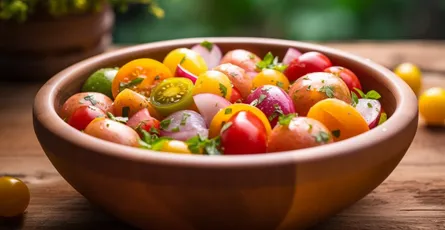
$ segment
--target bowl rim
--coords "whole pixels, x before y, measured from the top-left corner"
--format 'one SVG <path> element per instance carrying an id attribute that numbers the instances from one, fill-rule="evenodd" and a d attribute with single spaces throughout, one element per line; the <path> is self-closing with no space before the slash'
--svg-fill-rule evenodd
<path id="1" fill-rule="evenodd" d="M 356 152 L 360 149 L 368 148 L 378 144 L 401 133 L 417 116 L 417 98 L 407 84 L 386 68 L 367 59 L 339 50 L 320 45 L 310 43 L 270 38 L 238 37 L 199 37 L 195 38 L 178 39 L 137 45 L 112 51 L 92 57 L 71 66 L 57 74 L 42 86 L 35 98 L 33 112 L 33 116 L 46 129 L 68 142 L 104 156 L 144 163 L 189 167 L 234 168 L 258 167 L 284 165 L 299 162 L 311 162 L 345 156 Z M 375 77 L 385 84 L 396 100 L 396 107 L 392 116 L 383 124 L 367 132 L 340 142 L 298 150 L 287 151 L 276 153 L 265 153 L 250 155 L 237 155 L 209 156 L 190 154 L 179 154 L 158 152 L 131 147 L 102 140 L 85 134 L 71 127 L 58 116 L 54 106 L 55 96 L 58 91 L 62 90 L 62 86 L 72 81 L 73 76 L 81 72 L 84 68 L 95 66 L 107 60 L 112 60 L 120 56 L 168 46 L 182 45 L 187 47 L 201 42 L 207 40 L 216 44 L 220 43 L 231 44 L 235 43 L 266 44 L 273 46 L 292 47 L 303 47 L 309 50 L 315 50 L 331 55 L 338 56 L 367 67 L 381 73 Z"/>

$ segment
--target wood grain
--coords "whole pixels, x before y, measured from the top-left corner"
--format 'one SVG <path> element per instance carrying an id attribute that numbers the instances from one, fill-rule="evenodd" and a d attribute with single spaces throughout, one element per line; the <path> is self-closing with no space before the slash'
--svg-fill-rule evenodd
<path id="1" fill-rule="evenodd" d="M 38 143 L 32 128 L 32 102 L 40 84 L 0 83 L 0 175 L 11 175 L 22 179 L 29 185 L 32 196 L 31 203 L 25 216 L 12 220 L 0 219 L 0 229 L 106 229 L 119 230 L 132 228 L 118 221 L 92 206 L 66 182 L 60 176 L 45 156 Z M 445 229 L 445 128 L 428 128 L 421 121 L 415 139 L 402 162 L 385 182 L 361 201 L 329 220 L 316 226 L 311 230 L 352 230 L 359 229 L 368 230 L 381 229 L 396 230 L 411 229 L 416 230 Z M 381 44 L 360 42 L 352 44 L 331 44 L 332 46 L 376 60 L 389 67 L 402 60 L 421 63 L 426 69 L 436 71 L 424 73 L 424 87 L 440 86 L 445 88 L 445 56 L 445 44 L 427 43 L 423 47 L 419 47 L 419 42 L 409 43 L 389 43 Z"/>

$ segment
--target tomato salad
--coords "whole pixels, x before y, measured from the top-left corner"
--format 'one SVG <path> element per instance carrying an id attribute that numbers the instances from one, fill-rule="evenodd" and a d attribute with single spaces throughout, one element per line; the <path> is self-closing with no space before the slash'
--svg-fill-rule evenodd
<path id="1" fill-rule="evenodd" d="M 289 48 L 283 60 L 269 52 L 262 59 L 252 52 L 242 49 L 231 50 L 224 55 L 216 44 L 205 41 L 192 47 L 178 48 L 168 53 L 162 62 L 154 59 L 144 58 L 133 60 L 118 68 L 106 68 L 98 70 L 87 79 L 80 92 L 70 97 L 64 104 L 58 114 L 70 125 L 88 135 L 112 142 L 134 147 L 158 151 L 188 154 L 217 155 L 251 154 L 266 153 L 300 149 L 323 145 L 342 140 L 364 133 L 386 121 L 387 117 L 379 100 L 381 96 L 375 91 L 363 92 L 359 79 L 352 71 L 342 66 L 335 66 L 328 57 L 317 51 L 302 53 L 296 49 Z"/>

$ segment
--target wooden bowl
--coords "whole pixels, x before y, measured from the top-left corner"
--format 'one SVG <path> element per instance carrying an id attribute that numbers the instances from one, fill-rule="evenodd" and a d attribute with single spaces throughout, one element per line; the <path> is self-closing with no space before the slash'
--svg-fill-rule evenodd
<path id="1" fill-rule="evenodd" d="M 292 41 L 258 38 L 194 38 L 144 44 L 119 50 L 97 56 L 74 65 L 58 74 L 45 84 L 36 96 L 33 115 L 35 132 L 44 151 L 59 173 L 79 192 L 89 200 L 120 219 L 135 226 L 146 229 L 301 229 L 315 224 L 337 213 L 365 196 L 380 184 L 395 168 L 411 144 L 417 128 L 418 114 L 416 97 L 405 83 L 388 70 L 370 60 L 322 46 Z M 244 48 L 261 56 L 270 51 L 282 57 L 288 47 L 295 47 L 302 51 L 318 51 L 324 53 L 337 65 L 345 66 L 355 72 L 366 90 L 375 89 L 382 95 L 384 108 L 391 116 L 386 123 L 364 134 L 336 143 L 307 149 L 270 154 L 225 156 L 180 155 L 143 150 L 107 142 L 87 135 L 69 126 L 57 116 L 56 111 L 68 97 L 79 91 L 81 85 L 92 72 L 102 67 L 118 66 L 137 58 L 148 57 L 160 60 L 172 49 L 180 47 L 189 47 L 206 39 L 220 45 L 224 52 L 237 48 Z"/>

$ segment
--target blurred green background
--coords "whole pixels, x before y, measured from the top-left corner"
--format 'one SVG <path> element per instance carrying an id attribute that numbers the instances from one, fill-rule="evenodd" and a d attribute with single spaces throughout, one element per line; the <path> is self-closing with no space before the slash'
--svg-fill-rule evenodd
<path id="1" fill-rule="evenodd" d="M 280 38 L 296 40 L 330 41 L 334 40 L 381 39 L 389 40 L 396 39 L 445 39 L 445 0 L 158 0 L 160 5 L 165 11 L 164 19 L 158 19 L 147 13 L 147 8 L 139 6 L 132 6 L 126 14 L 118 14 L 114 36 L 114 43 L 140 43 L 170 39 L 203 36 L 251 36 Z"/>

